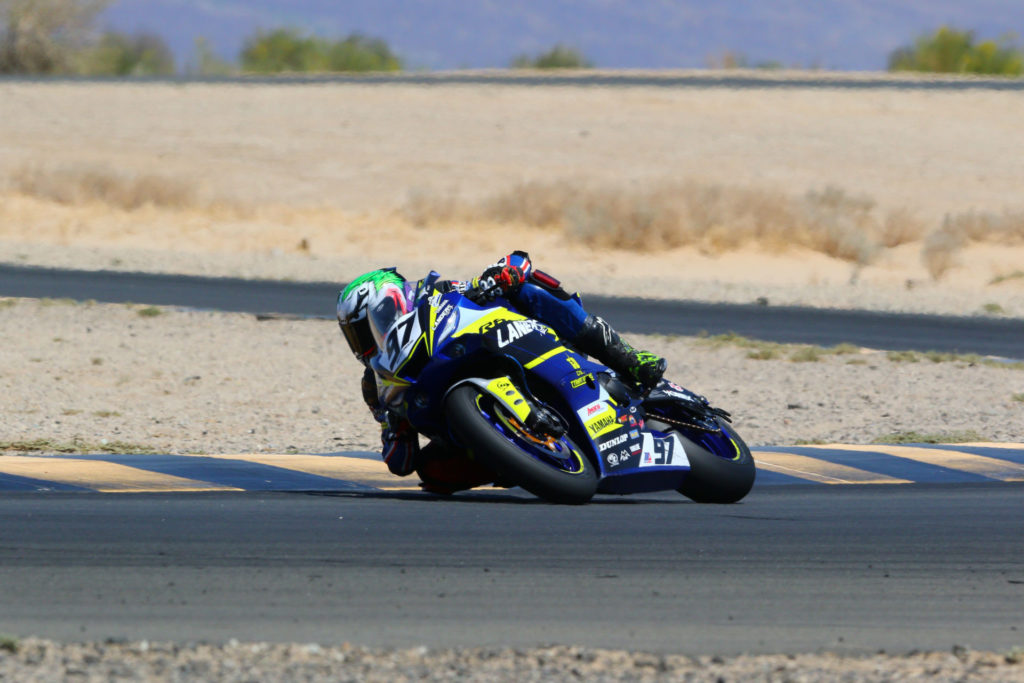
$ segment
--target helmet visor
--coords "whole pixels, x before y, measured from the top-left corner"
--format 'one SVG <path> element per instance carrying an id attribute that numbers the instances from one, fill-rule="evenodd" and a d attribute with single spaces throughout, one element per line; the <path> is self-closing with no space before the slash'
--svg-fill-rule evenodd
<path id="1" fill-rule="evenodd" d="M 366 358 L 374 353 L 376 349 L 376 344 L 367 319 L 365 317 L 360 320 L 350 322 L 339 319 L 339 326 L 350 347 L 357 357 L 365 361 Z"/>
<path id="2" fill-rule="evenodd" d="M 395 322 L 406 313 L 406 303 L 402 292 L 397 288 L 388 288 L 378 302 L 369 307 L 367 314 L 373 338 L 378 346 L 382 346 L 388 331 Z"/>

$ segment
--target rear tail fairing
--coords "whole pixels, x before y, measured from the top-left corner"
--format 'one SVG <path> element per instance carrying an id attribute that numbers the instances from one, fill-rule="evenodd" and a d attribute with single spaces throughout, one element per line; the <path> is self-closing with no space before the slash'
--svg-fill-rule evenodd
<path id="1" fill-rule="evenodd" d="M 663 379 L 647 396 L 644 403 L 648 424 L 651 428 L 676 432 L 686 449 L 701 448 L 724 460 L 739 460 L 742 456 L 742 448 L 721 425 L 731 422 L 730 413 L 710 405 L 707 399 L 672 382 Z"/>

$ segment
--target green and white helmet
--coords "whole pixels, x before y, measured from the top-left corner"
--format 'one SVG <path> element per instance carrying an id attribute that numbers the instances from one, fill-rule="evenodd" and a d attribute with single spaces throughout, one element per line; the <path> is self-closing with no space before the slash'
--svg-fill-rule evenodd
<path id="1" fill-rule="evenodd" d="M 369 272 L 355 279 L 340 292 L 337 302 L 337 317 L 340 329 L 353 352 L 364 365 L 374 356 L 391 322 L 407 312 L 409 307 L 405 290 L 406 279 L 396 272 L 396 268 L 385 268 Z"/>

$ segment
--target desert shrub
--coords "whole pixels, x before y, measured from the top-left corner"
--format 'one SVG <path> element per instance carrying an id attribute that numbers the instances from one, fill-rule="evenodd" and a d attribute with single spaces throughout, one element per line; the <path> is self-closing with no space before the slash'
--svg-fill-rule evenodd
<path id="1" fill-rule="evenodd" d="M 898 208 L 888 213 L 878 235 L 878 241 L 884 248 L 891 248 L 922 239 L 926 230 L 925 224 L 914 214 L 905 208 Z"/>
<path id="2" fill-rule="evenodd" d="M 371 38 L 358 34 L 354 34 L 342 40 L 329 44 L 327 51 L 328 71 L 339 71 L 365 72 L 374 71 L 397 71 L 402 69 L 402 63 L 399 57 L 392 52 L 386 42 L 380 39 Z"/>
<path id="3" fill-rule="evenodd" d="M 1024 72 L 1024 53 L 1005 39 L 998 42 L 992 40 L 976 43 L 974 33 L 970 31 L 960 31 L 944 25 L 933 33 L 920 36 L 913 45 L 900 48 L 891 53 L 888 66 L 890 71 L 911 71 L 1019 76 Z"/>
<path id="4" fill-rule="evenodd" d="M 174 74 L 175 66 L 173 54 L 161 36 L 149 33 L 140 33 L 132 35 L 114 31 L 106 31 L 97 45 L 86 53 L 83 59 L 82 72 L 92 75 L 127 76 L 153 76 Z"/>
<path id="5" fill-rule="evenodd" d="M 0 0 L 0 73 L 16 74 L 64 74 L 78 72 L 80 54 L 92 38 L 93 26 L 97 16 L 110 0 Z"/>
<path id="6" fill-rule="evenodd" d="M 513 59 L 511 67 L 522 69 L 577 69 L 592 68 L 593 64 L 581 52 L 574 48 L 560 44 L 557 44 L 549 50 L 534 56 L 521 55 Z"/>
<path id="7" fill-rule="evenodd" d="M 870 264 L 884 244 L 901 243 L 919 235 L 923 228 L 905 212 L 891 212 L 884 222 L 878 219 L 875 203 L 870 198 L 850 195 L 835 187 L 811 192 L 801 198 L 754 188 L 692 182 L 647 182 L 621 188 L 561 180 L 524 182 L 481 201 L 470 203 L 451 193 L 441 196 L 422 192 L 410 193 L 402 209 L 406 217 L 417 226 L 456 220 L 488 220 L 562 230 L 581 242 L 603 247 L 648 251 L 691 245 L 708 254 L 717 254 L 753 243 L 779 251 L 799 245 L 859 265 Z"/>
<path id="8" fill-rule="evenodd" d="M 384 41 L 353 34 L 342 40 L 332 41 L 312 36 L 304 36 L 294 29 L 283 28 L 267 32 L 259 32 L 246 39 L 241 54 L 242 70 L 259 73 L 345 71 L 395 71 L 402 69 L 402 62 L 390 49 Z"/>
<path id="9" fill-rule="evenodd" d="M 124 209 L 135 209 L 148 204 L 172 208 L 183 208 L 196 205 L 196 190 L 193 184 L 179 179 L 150 174 L 134 175 L 115 171 L 103 166 L 78 165 L 58 168 L 47 168 L 36 166 L 26 166 L 14 172 L 10 178 L 10 185 L 20 193 L 64 204 L 79 204 L 93 201 Z"/>
<path id="10" fill-rule="evenodd" d="M 944 276 L 956 263 L 956 253 L 967 244 L 967 239 L 963 232 L 959 230 L 951 218 L 947 216 L 942 227 L 929 235 L 925 240 L 921 255 L 923 263 L 933 279 L 937 280 Z"/>
<path id="11" fill-rule="evenodd" d="M 1024 212 L 1006 212 L 999 214 L 988 212 L 969 211 L 964 213 L 945 216 L 941 228 L 926 236 L 922 250 L 922 260 L 934 280 L 940 279 L 950 268 L 956 265 L 955 253 L 972 242 L 1014 245 L 1024 244 Z"/>
<path id="12" fill-rule="evenodd" d="M 236 70 L 234 65 L 218 56 L 214 51 L 208 40 L 202 36 L 195 38 L 193 54 L 186 66 L 186 73 L 202 76 L 224 76 L 233 74 Z"/>

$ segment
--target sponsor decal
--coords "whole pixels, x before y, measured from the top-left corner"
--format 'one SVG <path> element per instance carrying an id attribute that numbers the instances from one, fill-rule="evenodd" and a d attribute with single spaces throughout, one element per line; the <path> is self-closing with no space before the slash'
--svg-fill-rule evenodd
<path id="1" fill-rule="evenodd" d="M 536 321 L 532 320 L 517 320 L 506 322 L 503 327 L 497 328 L 497 344 L 499 348 L 503 348 L 518 339 L 534 332 L 539 332 L 543 333 L 549 330 L 547 327 Z"/>
<path id="2" fill-rule="evenodd" d="M 454 308 L 451 302 L 445 302 L 439 309 L 436 314 L 434 326 L 436 330 L 443 322 L 448 315 L 450 315 Z"/>
<path id="3" fill-rule="evenodd" d="M 617 437 L 616 437 L 605 442 L 599 445 L 599 451 L 603 452 L 624 442 L 628 437 L 627 433 Z"/>
<path id="4" fill-rule="evenodd" d="M 655 438 L 651 433 L 645 433 L 643 441 L 643 454 L 640 467 L 662 465 L 684 466 L 689 464 L 683 445 L 674 435 L 663 438 Z"/>
<path id="5" fill-rule="evenodd" d="M 566 360 L 570 366 L 577 370 L 580 370 L 580 367 L 578 363 L 573 357 L 569 356 L 567 356 Z"/>
<path id="6" fill-rule="evenodd" d="M 576 389 L 582 386 L 588 382 L 594 379 L 592 374 L 587 373 L 575 379 L 570 382 L 570 386 L 572 389 Z M 578 374 L 581 371 L 577 371 Z"/>
<path id="7" fill-rule="evenodd" d="M 613 427 L 618 428 L 613 411 L 609 411 L 607 414 L 601 415 L 586 424 L 588 430 L 592 435 L 596 435 L 609 427 Z"/>
<path id="8" fill-rule="evenodd" d="M 668 396 L 679 399 L 689 401 L 693 400 L 690 395 L 685 393 L 672 390 L 663 389 L 662 393 Z"/>
<path id="9" fill-rule="evenodd" d="M 611 467 L 616 466 L 619 462 L 617 454 L 612 453 L 607 456 L 607 461 Z"/>
<path id="10" fill-rule="evenodd" d="M 577 413 L 581 419 L 585 419 L 593 415 L 607 406 L 603 401 L 599 400 L 586 405 L 582 408 L 578 409 Z"/>
<path id="11" fill-rule="evenodd" d="M 639 431 L 634 429 L 629 432 L 629 438 L 634 439 L 639 438 Z"/>

